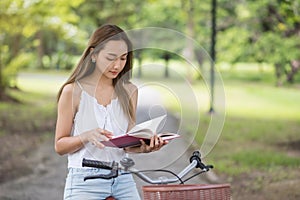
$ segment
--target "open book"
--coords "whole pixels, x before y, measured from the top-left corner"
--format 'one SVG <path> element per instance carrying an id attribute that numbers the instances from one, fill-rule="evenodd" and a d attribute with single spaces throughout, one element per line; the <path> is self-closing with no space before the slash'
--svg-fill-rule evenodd
<path id="1" fill-rule="evenodd" d="M 171 140 L 180 136 L 179 134 L 166 132 L 162 133 L 156 133 L 158 127 L 166 116 L 167 115 L 162 115 L 164 116 L 157 117 L 153 119 L 143 122 L 133 127 L 127 134 L 119 136 L 113 138 L 108 141 L 102 141 L 102 142 L 105 146 L 121 148 L 133 146 L 137 146 L 141 145 L 140 139 L 141 140 L 142 139 L 147 143 L 145 144 L 149 144 L 151 138 L 155 133 L 164 140 Z"/>

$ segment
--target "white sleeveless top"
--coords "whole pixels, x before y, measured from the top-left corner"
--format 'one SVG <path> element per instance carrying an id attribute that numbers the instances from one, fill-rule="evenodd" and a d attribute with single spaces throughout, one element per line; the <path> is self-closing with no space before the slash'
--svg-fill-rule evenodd
<path id="1" fill-rule="evenodd" d="M 85 92 L 79 82 L 77 82 L 82 91 L 78 110 L 75 116 L 73 125 L 72 134 L 75 136 L 87 131 L 98 128 L 102 128 L 111 132 L 116 136 L 125 134 L 127 130 L 128 126 L 128 120 L 123 111 L 118 99 L 113 99 L 109 105 L 105 106 L 98 103 L 96 98 Z M 75 152 L 68 155 L 68 168 L 81 168 L 83 158 L 105 161 L 115 161 L 119 162 L 124 155 L 125 157 L 125 153 L 123 149 L 108 147 L 103 148 L 105 149 L 100 149 L 90 143 L 86 143 L 83 148 Z"/>

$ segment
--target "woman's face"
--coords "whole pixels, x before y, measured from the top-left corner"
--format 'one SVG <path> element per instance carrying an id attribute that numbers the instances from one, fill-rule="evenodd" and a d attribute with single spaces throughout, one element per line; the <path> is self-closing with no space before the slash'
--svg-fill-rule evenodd
<path id="1" fill-rule="evenodd" d="M 96 68 L 101 72 L 102 76 L 105 76 L 106 78 L 113 79 L 117 77 L 118 75 L 123 69 L 126 63 L 127 59 L 127 55 L 128 49 L 127 45 L 124 40 L 120 40 L 114 41 L 116 40 L 112 40 L 108 42 L 107 42 L 103 49 L 97 54 L 95 55 L 96 63 Z"/>

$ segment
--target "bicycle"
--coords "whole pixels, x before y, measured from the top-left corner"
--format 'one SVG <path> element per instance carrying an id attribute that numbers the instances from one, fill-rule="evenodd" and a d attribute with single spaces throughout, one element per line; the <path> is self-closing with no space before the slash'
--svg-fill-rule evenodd
<path id="1" fill-rule="evenodd" d="M 199 151 L 195 151 L 190 158 L 190 164 L 185 167 L 182 171 L 177 174 L 169 170 L 158 169 L 154 170 L 139 170 L 132 168 L 135 164 L 133 159 L 126 157 L 121 160 L 120 163 L 114 161 L 112 162 L 106 162 L 94 160 L 83 159 L 82 164 L 83 167 L 91 167 L 105 169 L 110 170 L 110 173 L 106 174 L 102 174 L 91 176 L 84 177 L 84 181 L 91 179 L 98 179 L 96 178 L 107 179 L 116 178 L 121 170 L 125 171 L 119 175 L 126 173 L 131 173 L 135 175 L 144 181 L 153 185 L 149 186 L 142 186 L 144 200 L 161 200 L 174 199 L 172 200 L 181 199 L 179 200 L 186 199 L 195 200 L 199 199 L 212 200 L 227 200 L 231 199 L 230 184 L 205 184 L 185 185 L 184 183 L 194 177 L 198 175 L 209 171 L 214 166 L 210 165 L 205 165 L 201 160 Z M 160 171 L 170 173 L 175 177 L 173 178 L 164 178 L 152 179 L 144 173 L 150 171 L 154 172 Z M 197 173 L 183 180 L 184 177 L 195 168 L 199 168 L 202 170 Z M 179 182 L 181 184 L 175 184 L 169 185 L 167 184 Z M 106 199 L 114 199 L 113 197 L 109 197 Z"/>

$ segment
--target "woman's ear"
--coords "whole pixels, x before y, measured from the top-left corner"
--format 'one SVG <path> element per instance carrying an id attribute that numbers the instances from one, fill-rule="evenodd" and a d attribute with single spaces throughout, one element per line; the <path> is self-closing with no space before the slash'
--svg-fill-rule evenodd
<path id="1" fill-rule="evenodd" d="M 94 64 L 96 62 L 96 58 L 95 53 L 92 52 L 94 52 L 94 48 L 90 48 L 91 59 Z"/>

